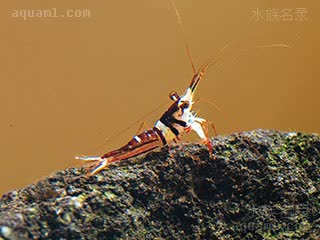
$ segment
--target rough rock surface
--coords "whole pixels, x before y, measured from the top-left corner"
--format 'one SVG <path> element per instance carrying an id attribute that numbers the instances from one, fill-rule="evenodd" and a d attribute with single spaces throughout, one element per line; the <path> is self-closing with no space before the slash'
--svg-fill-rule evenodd
<path id="1" fill-rule="evenodd" d="M 70 168 L 56 173 L 23 189 L 6 193 L 0 201 L 0 239 L 294 239 L 320 239 L 320 138 L 319 134 L 286 133 L 274 131 L 257 130 L 250 132 L 237 133 L 229 136 L 219 136 L 213 139 L 215 159 L 210 159 L 206 147 L 199 144 L 182 144 L 147 154 L 113 166 L 90 178 L 84 177 L 85 169 Z"/>

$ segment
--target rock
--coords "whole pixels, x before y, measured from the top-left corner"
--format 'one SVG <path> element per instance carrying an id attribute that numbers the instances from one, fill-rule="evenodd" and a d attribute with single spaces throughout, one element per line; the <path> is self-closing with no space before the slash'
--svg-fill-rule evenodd
<path id="1" fill-rule="evenodd" d="M 181 144 L 165 148 L 116 164 L 94 176 L 87 178 L 83 168 L 71 168 L 58 172 L 23 189 L 4 194 L 0 201 L 0 239 L 247 239 L 290 239 L 294 238 L 307 239 L 316 239 L 320 237 L 320 136 L 316 134 L 290 133 L 262 130 L 256 130 L 227 136 L 219 136 L 213 139 L 215 159 L 210 158 L 206 147 L 200 144 Z"/>

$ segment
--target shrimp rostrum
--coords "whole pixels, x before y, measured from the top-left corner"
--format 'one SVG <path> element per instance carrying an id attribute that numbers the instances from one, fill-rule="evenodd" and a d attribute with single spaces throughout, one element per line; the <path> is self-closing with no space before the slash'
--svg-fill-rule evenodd
<path id="1" fill-rule="evenodd" d="M 149 152 L 157 148 L 170 144 L 170 143 L 180 141 L 183 135 L 191 131 L 195 131 L 200 138 L 202 142 L 208 146 L 210 156 L 212 152 L 212 146 L 207 136 L 205 129 L 206 120 L 196 116 L 196 113 L 192 111 L 194 93 L 200 81 L 203 77 L 208 67 L 208 64 L 204 64 L 194 75 L 189 86 L 186 90 L 183 95 L 179 96 L 176 92 L 171 92 L 169 96 L 173 102 L 166 112 L 161 117 L 156 123 L 153 128 L 143 132 L 135 136 L 124 146 L 118 149 L 111 151 L 100 156 L 78 156 L 75 158 L 88 162 L 92 162 L 91 169 L 88 175 L 93 175 L 106 168 L 112 163 L 120 161 Z"/>

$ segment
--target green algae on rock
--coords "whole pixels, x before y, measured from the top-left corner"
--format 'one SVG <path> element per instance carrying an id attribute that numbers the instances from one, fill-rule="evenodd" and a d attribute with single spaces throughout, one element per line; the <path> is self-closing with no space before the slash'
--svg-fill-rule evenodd
<path id="1" fill-rule="evenodd" d="M 215 159 L 210 159 L 206 147 L 200 144 L 181 144 L 137 157 L 113 166 L 90 178 L 85 177 L 83 169 L 72 168 L 58 172 L 23 189 L 4 194 L 0 201 L 0 239 L 220 239 L 316 239 L 320 237 L 320 138 L 318 134 L 287 133 L 263 130 L 258 130 L 223 136 L 212 139 Z"/>

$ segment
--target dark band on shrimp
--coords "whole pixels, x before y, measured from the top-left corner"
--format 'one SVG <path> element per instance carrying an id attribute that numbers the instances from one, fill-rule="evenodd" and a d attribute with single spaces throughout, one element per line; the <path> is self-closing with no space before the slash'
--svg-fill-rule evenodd
<path id="1" fill-rule="evenodd" d="M 154 127 L 153 130 L 157 133 L 161 140 L 164 146 L 168 143 L 167 142 L 164 136 L 163 137 L 163 133 L 156 127 Z"/>
<path id="2" fill-rule="evenodd" d="M 173 126 L 173 124 L 177 124 L 183 127 L 187 127 L 187 123 L 185 121 L 179 120 L 173 117 L 173 114 L 178 111 L 179 111 L 178 102 L 177 100 L 174 104 L 172 104 L 170 108 L 161 116 L 160 121 L 166 126 L 177 136 L 180 134 L 178 130 Z"/>

